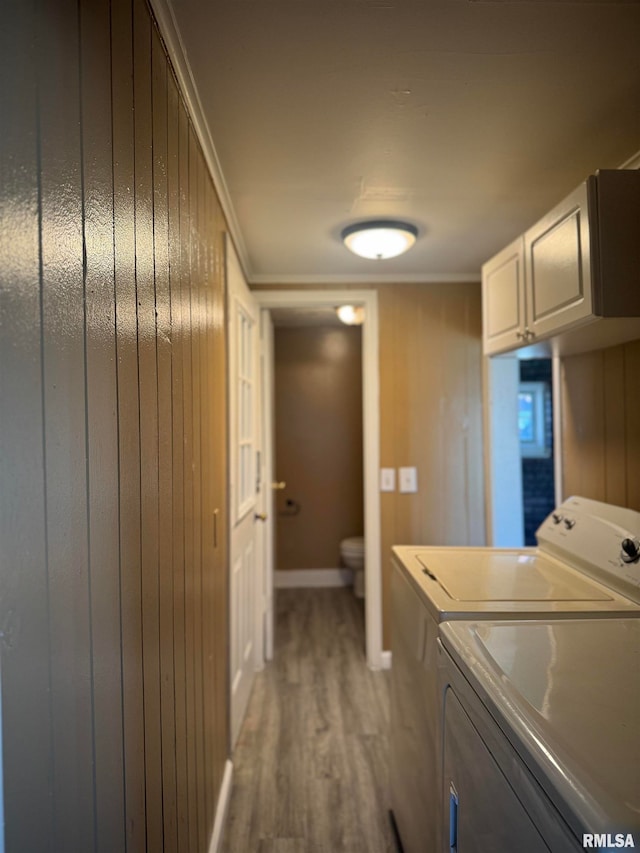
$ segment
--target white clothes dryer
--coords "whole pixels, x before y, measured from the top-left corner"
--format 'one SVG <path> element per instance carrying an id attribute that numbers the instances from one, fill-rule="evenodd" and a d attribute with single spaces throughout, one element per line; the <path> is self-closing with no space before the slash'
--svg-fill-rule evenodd
<path id="1" fill-rule="evenodd" d="M 437 670 L 438 625 L 451 620 L 537 620 L 591 618 L 636 618 L 640 616 L 640 513 L 575 496 L 564 501 L 541 525 L 537 532 L 538 548 L 517 549 L 400 546 L 392 549 L 392 644 L 390 766 L 390 800 L 391 810 L 405 853 L 430 853 L 441 848 L 441 795 L 437 754 L 441 728 Z"/>
<path id="2" fill-rule="evenodd" d="M 509 853 L 576 853 L 588 848 L 610 850 L 640 846 L 640 619 L 591 619 L 561 621 L 442 623 L 438 653 L 442 707 L 442 851 Z"/>

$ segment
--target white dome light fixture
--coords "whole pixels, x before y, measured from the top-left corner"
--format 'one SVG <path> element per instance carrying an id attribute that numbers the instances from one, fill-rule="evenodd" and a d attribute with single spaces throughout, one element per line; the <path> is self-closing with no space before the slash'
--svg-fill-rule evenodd
<path id="1" fill-rule="evenodd" d="M 415 226 L 407 222 L 391 220 L 377 220 L 352 224 L 344 229 L 340 235 L 346 247 L 355 254 L 363 258 L 379 260 L 398 256 L 409 250 L 416 241 L 418 231 Z"/>
<path id="2" fill-rule="evenodd" d="M 335 308 L 335 310 L 340 320 L 347 325 L 362 325 L 364 321 L 364 306 L 342 305 Z"/>

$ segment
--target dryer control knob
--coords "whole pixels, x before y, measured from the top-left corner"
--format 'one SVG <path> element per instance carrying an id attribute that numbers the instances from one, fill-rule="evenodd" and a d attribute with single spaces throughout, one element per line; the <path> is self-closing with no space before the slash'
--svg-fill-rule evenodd
<path id="1" fill-rule="evenodd" d="M 563 517 L 562 515 L 556 512 L 555 511 L 552 515 L 552 519 L 555 525 L 559 524 L 562 521 Z"/>
<path id="2" fill-rule="evenodd" d="M 574 519 L 565 518 L 564 520 L 564 524 L 567 530 L 571 529 L 575 526 L 576 522 Z"/>
<path id="3" fill-rule="evenodd" d="M 621 553 L 621 557 L 624 562 L 629 563 L 637 561 L 640 557 L 640 543 L 637 539 L 625 538 L 621 544 L 622 549 Z"/>

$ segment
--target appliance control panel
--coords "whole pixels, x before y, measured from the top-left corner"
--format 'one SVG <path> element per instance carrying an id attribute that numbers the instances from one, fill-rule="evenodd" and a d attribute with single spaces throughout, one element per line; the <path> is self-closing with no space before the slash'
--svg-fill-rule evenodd
<path id="1" fill-rule="evenodd" d="M 540 549 L 562 560 L 597 579 L 612 589 L 640 603 L 640 512 L 579 497 L 571 497 L 558 506 L 541 524 L 536 534 Z"/>

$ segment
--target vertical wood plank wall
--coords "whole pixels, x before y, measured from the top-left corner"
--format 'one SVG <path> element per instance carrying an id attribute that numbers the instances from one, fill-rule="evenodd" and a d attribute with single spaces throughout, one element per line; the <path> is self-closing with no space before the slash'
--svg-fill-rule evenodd
<path id="1" fill-rule="evenodd" d="M 0 204 L 0 633 L 3 721 L 5 842 L 7 851 L 197 853 L 207 850 L 228 750 L 226 520 L 226 363 L 223 242 L 225 223 L 201 150 L 145 0 L 7 0 L 0 36 Z"/>
<path id="2" fill-rule="evenodd" d="M 564 496 L 579 495 L 640 511 L 640 340 L 631 343 L 594 352 L 563 358 L 562 363 L 562 419 L 563 485 Z"/>
<path id="3" fill-rule="evenodd" d="M 479 283 L 390 284 L 371 285 L 378 292 L 379 322 L 380 415 L 380 465 L 386 467 L 417 466 L 419 490 L 417 494 L 381 493 L 381 529 L 383 601 L 383 648 L 389 648 L 389 554 L 393 544 L 485 545 L 482 425 L 481 352 L 481 289 Z M 254 286 L 255 290 L 306 289 L 294 285 L 270 286 Z M 339 290 L 368 288 L 360 283 Z M 314 286 L 309 289 L 335 290 Z"/>

